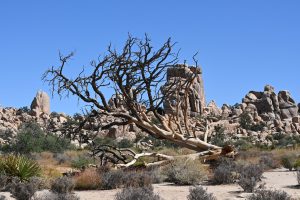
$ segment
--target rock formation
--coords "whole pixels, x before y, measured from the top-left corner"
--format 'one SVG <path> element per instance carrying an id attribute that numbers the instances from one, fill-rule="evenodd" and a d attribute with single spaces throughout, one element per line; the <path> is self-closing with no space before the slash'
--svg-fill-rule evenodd
<path id="1" fill-rule="evenodd" d="M 35 116 L 39 116 L 44 113 L 44 114 L 49 115 L 50 113 L 50 99 L 47 93 L 42 91 L 38 91 L 40 92 L 37 92 L 36 96 L 33 100 L 31 104 L 31 108 L 32 112 Z"/>
<path id="2" fill-rule="evenodd" d="M 201 68 L 192 66 L 188 66 L 183 64 L 178 64 L 174 66 L 167 69 L 167 80 L 166 84 L 162 87 L 162 92 L 165 93 L 166 88 L 170 87 L 171 84 L 177 83 L 179 84 L 184 82 L 194 76 L 196 72 L 196 77 L 193 81 L 189 89 L 188 106 L 188 111 L 191 116 L 196 116 L 201 115 L 206 104 L 205 101 L 204 89 L 202 76 L 202 72 Z M 176 101 L 177 98 L 175 94 L 175 90 L 177 90 L 176 85 L 170 90 L 174 90 L 174 95 L 169 96 L 163 103 L 163 107 L 164 107 L 166 113 L 172 113 L 173 111 L 174 104 L 177 100 Z M 184 91 L 179 91 L 179 93 L 184 92 Z M 185 88 L 182 88 L 182 90 L 185 90 Z"/>

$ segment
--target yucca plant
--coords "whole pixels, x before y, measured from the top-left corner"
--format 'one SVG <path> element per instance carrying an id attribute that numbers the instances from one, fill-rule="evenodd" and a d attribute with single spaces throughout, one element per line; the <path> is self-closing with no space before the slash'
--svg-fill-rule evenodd
<path id="1" fill-rule="evenodd" d="M 27 181 L 32 177 L 39 176 L 41 172 L 41 169 L 39 165 L 36 161 L 29 159 L 26 157 L 19 155 L 8 155 L 1 158 L 0 159 L 0 174 L 1 172 L 8 176 L 20 178 L 20 181 Z"/>

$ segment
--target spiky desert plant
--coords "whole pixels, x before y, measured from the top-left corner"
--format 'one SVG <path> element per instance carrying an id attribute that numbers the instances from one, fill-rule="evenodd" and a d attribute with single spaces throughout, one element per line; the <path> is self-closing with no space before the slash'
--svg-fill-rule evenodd
<path id="1" fill-rule="evenodd" d="M 8 176 L 14 177 L 18 177 L 21 181 L 28 181 L 31 177 L 35 177 L 40 175 L 41 171 L 41 169 L 39 165 L 36 161 L 30 159 L 24 156 L 18 155 L 8 155 L 1 158 L 0 159 L 0 172 L 2 172 Z"/>

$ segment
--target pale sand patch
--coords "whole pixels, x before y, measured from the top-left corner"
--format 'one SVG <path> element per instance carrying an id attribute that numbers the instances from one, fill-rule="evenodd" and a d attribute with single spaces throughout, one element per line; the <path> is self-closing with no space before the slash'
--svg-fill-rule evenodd
<path id="1" fill-rule="evenodd" d="M 291 172 L 284 169 L 277 169 L 272 171 L 264 173 L 262 181 L 266 183 L 266 188 L 271 189 L 278 189 L 286 191 L 290 195 L 295 198 L 300 199 L 300 187 L 295 187 L 297 183 L 295 172 Z M 243 193 L 241 188 L 236 184 L 232 184 L 230 185 L 206 185 L 203 187 L 207 188 L 208 192 L 212 193 L 216 196 L 218 200 L 233 200 L 237 199 L 242 200 L 250 194 Z M 168 200 L 185 200 L 187 195 L 188 195 L 190 186 L 176 186 L 166 183 L 161 184 L 154 184 L 154 191 L 160 195 L 163 199 Z M 80 191 L 74 192 L 79 196 L 81 200 L 113 200 L 115 195 L 119 190 L 103 190 L 99 191 Z M 14 199 L 9 197 L 9 193 L 0 193 L 1 194 L 7 196 L 9 200 Z"/>

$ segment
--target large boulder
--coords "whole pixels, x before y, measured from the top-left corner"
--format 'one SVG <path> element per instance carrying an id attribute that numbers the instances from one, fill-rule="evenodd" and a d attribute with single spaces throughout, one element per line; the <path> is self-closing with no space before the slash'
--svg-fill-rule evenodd
<path id="1" fill-rule="evenodd" d="M 196 77 L 188 89 L 188 111 L 191 116 L 196 116 L 201 115 L 206 104 L 205 99 L 203 82 L 202 75 L 202 71 L 200 67 L 188 66 L 184 64 L 178 64 L 168 68 L 167 71 L 167 81 L 165 85 L 161 88 L 163 93 L 164 94 L 174 91 L 173 95 L 168 96 L 163 103 L 164 109 L 166 113 L 173 113 L 173 108 L 178 101 L 176 93 L 179 92 L 179 95 L 184 94 L 187 88 L 181 88 L 181 91 L 177 91 L 178 89 L 177 85 L 180 83 L 183 84 L 188 80 L 192 78 L 196 75 Z"/>
<path id="2" fill-rule="evenodd" d="M 38 91 L 40 92 L 37 92 L 36 96 L 33 100 L 31 104 L 31 108 L 33 115 L 38 116 L 38 118 L 41 114 L 45 114 L 50 115 L 50 99 L 47 93 L 42 91 Z"/>
<path id="3" fill-rule="evenodd" d="M 290 119 L 297 116 L 298 114 L 298 107 L 295 102 L 292 98 L 289 92 L 285 90 L 286 91 L 280 91 L 278 95 L 279 109 L 280 107 L 281 117 L 283 119 Z"/>

